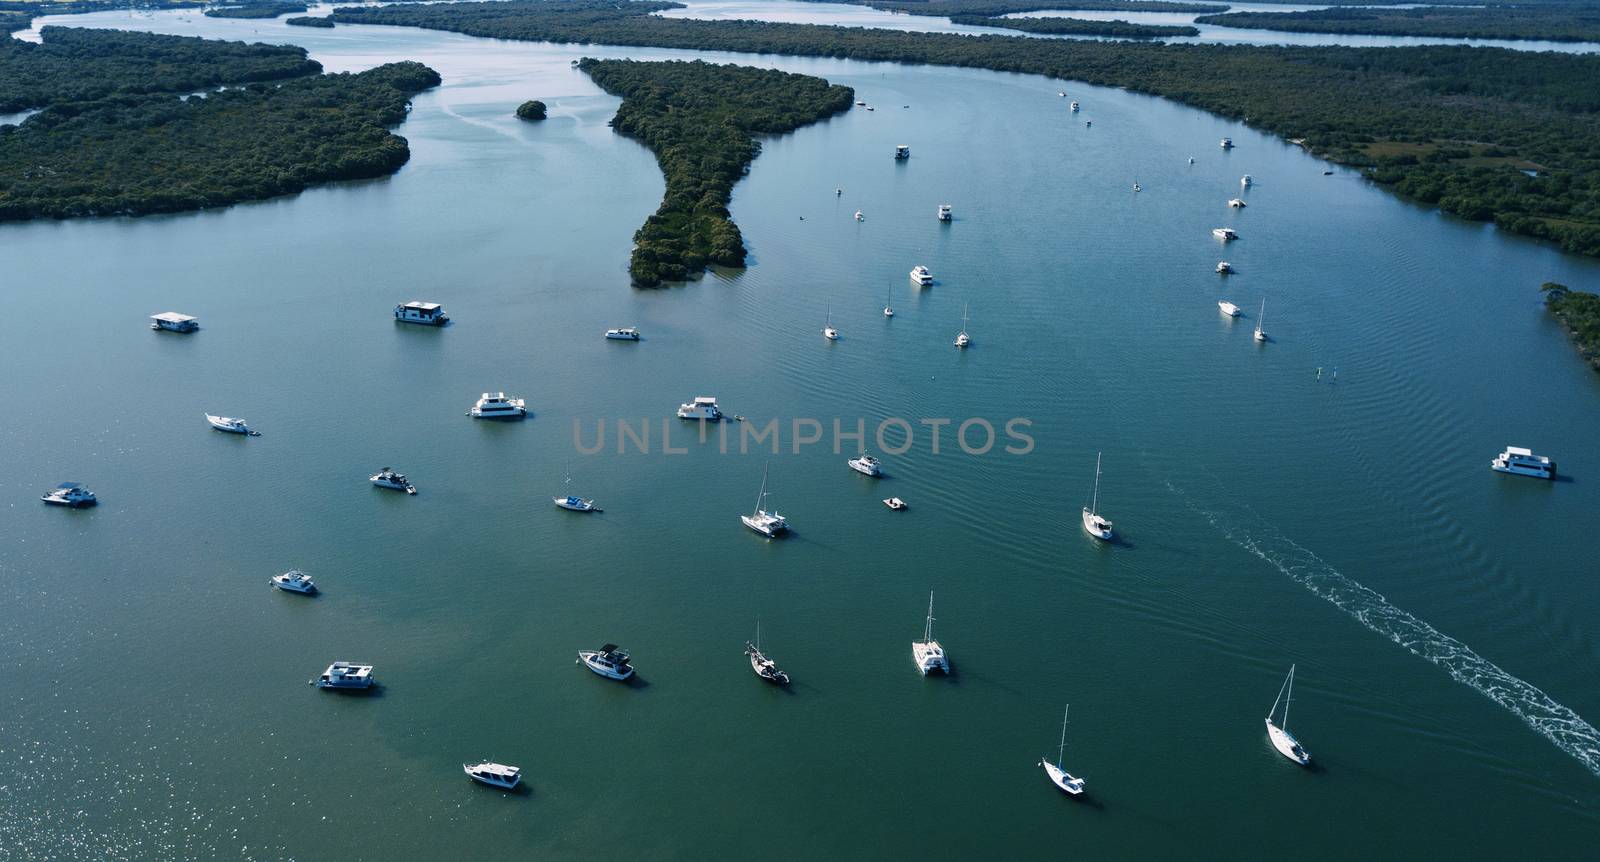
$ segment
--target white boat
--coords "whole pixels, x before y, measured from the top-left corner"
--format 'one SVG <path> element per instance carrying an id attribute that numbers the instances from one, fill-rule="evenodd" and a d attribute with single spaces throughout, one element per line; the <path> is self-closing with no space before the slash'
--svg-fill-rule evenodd
<path id="1" fill-rule="evenodd" d="M 870 105 L 866 107 L 867 112 L 868 111 L 875 111 L 875 107 Z"/>
<path id="2" fill-rule="evenodd" d="M 848 459 L 847 463 L 850 468 L 869 477 L 881 477 L 881 466 L 879 461 L 872 456 L 864 454 L 856 458 Z"/>
<path id="3" fill-rule="evenodd" d="M 748 657 L 753 671 L 758 677 L 778 685 L 787 685 L 791 682 L 788 674 L 777 667 L 774 661 L 764 655 L 759 646 L 759 623 L 758 623 L 755 643 L 746 642 L 745 653 Z"/>
<path id="4" fill-rule="evenodd" d="M 569 493 L 563 496 L 552 498 L 555 505 L 564 509 L 581 512 L 598 512 L 602 511 L 592 499 L 585 499 Z M 565 487 L 570 487 L 570 470 L 568 470 L 565 481 Z"/>
<path id="5" fill-rule="evenodd" d="M 719 408 L 715 397 L 705 396 L 694 397 L 691 402 L 681 404 L 676 413 L 679 419 L 713 421 L 720 421 L 723 416 Z"/>
<path id="6" fill-rule="evenodd" d="M 369 477 L 369 481 L 375 486 L 390 489 L 403 491 L 409 495 L 416 495 L 417 489 L 407 479 L 406 474 L 399 473 L 388 467 L 383 467 L 380 472 Z"/>
<path id="7" fill-rule="evenodd" d="M 1235 240 L 1239 236 L 1230 228 L 1223 227 L 1213 228 L 1212 233 L 1214 237 L 1227 241 Z"/>
<path id="8" fill-rule="evenodd" d="M 1240 317 L 1241 311 L 1237 305 L 1229 301 L 1224 300 L 1217 303 L 1220 311 L 1227 316 L 1232 317 Z"/>
<path id="9" fill-rule="evenodd" d="M 895 313 L 892 307 L 891 301 L 892 299 L 892 283 L 886 293 L 886 304 L 883 310 L 883 313 L 886 318 L 892 318 Z"/>
<path id="10" fill-rule="evenodd" d="M 1070 105 L 1070 110 L 1073 112 L 1078 112 L 1080 109 L 1080 103 L 1077 101 L 1072 101 Z"/>
<path id="11" fill-rule="evenodd" d="M 97 498 L 91 491 L 78 482 L 64 482 L 41 496 L 41 500 L 48 504 L 65 506 L 71 508 L 87 508 L 97 504 Z"/>
<path id="12" fill-rule="evenodd" d="M 1135 193 L 1141 192 L 1142 188 L 1136 180 L 1132 185 L 1132 191 Z"/>
<path id="13" fill-rule="evenodd" d="M 1228 274 L 1233 273 L 1234 269 L 1230 262 L 1226 261 L 1219 261 L 1215 267 L 1215 271 L 1220 274 Z"/>
<path id="14" fill-rule="evenodd" d="M 1287 730 L 1287 719 L 1289 706 L 1292 699 L 1292 687 L 1295 671 L 1293 664 L 1286 679 L 1265 720 L 1265 724 L 1268 736 L 1274 747 L 1284 756 L 1302 766 L 1310 765 L 1310 755 Z M 1274 724 L 1273 717 L 1281 700 L 1283 706 L 1282 725 Z"/>
<path id="15" fill-rule="evenodd" d="M 921 674 L 925 676 L 936 669 L 948 675 L 950 671 L 948 660 L 942 645 L 932 637 L 933 609 L 933 594 L 931 590 L 923 640 L 913 642 L 912 647 L 913 658 Z"/>
<path id="16" fill-rule="evenodd" d="M 1253 178 L 1247 174 L 1242 176 L 1240 181 L 1241 187 L 1247 188 L 1253 185 Z"/>
<path id="17" fill-rule="evenodd" d="M 605 338 L 612 340 L 640 341 L 640 334 L 638 329 L 633 327 L 608 329 L 605 334 Z"/>
<path id="18" fill-rule="evenodd" d="M 1509 446 L 1491 462 L 1491 469 L 1500 472 L 1547 479 L 1554 479 L 1557 474 L 1557 464 L 1547 456 L 1536 456 L 1527 448 Z"/>
<path id="19" fill-rule="evenodd" d="M 864 222 L 864 215 L 862 211 L 859 210 L 854 213 L 854 219 L 858 222 Z"/>
<path id="20" fill-rule="evenodd" d="M 410 301 L 394 307 L 394 316 L 396 321 L 426 325 L 441 326 L 449 322 L 449 318 L 440 304 L 436 303 L 416 301 Z"/>
<path id="21" fill-rule="evenodd" d="M 1064 711 L 1061 739 L 1058 749 L 1058 760 L 1052 764 L 1047 758 L 1042 757 L 1039 764 L 1045 771 L 1053 784 L 1063 791 L 1073 796 L 1081 795 L 1086 787 L 1084 779 L 1076 777 L 1065 771 L 1062 765 L 1064 757 L 1065 737 L 1067 722 L 1067 710 Z"/>
<path id="22" fill-rule="evenodd" d="M 941 203 L 938 207 L 938 220 L 946 222 L 950 222 L 953 218 L 951 205 Z"/>
<path id="23" fill-rule="evenodd" d="M 578 651 L 578 662 L 583 664 L 596 674 L 615 680 L 626 680 L 635 674 L 630 662 L 630 656 L 615 644 L 605 644 L 598 650 Z"/>
<path id="24" fill-rule="evenodd" d="M 207 421 L 216 430 L 250 436 L 260 436 L 259 432 L 250 429 L 244 419 L 219 416 L 210 414 L 204 414 Z"/>
<path id="25" fill-rule="evenodd" d="M 768 511 L 764 508 L 767 490 L 768 469 L 764 468 L 762 484 L 754 510 L 750 515 L 741 515 L 741 520 L 748 528 L 769 538 L 777 537 L 788 531 L 788 524 L 785 518 L 775 511 Z"/>
<path id="26" fill-rule="evenodd" d="M 1195 160 L 1193 157 L 1189 157 L 1188 160 L 1188 164 L 1191 165 L 1195 164 Z"/>
<path id="27" fill-rule="evenodd" d="M 525 399 L 507 397 L 504 392 L 487 393 L 486 391 L 467 413 L 474 418 L 487 419 L 520 419 L 526 416 Z"/>
<path id="28" fill-rule="evenodd" d="M 857 100 L 855 103 L 856 106 L 866 106 L 867 103 L 863 100 Z"/>
<path id="29" fill-rule="evenodd" d="M 901 511 L 908 508 L 907 504 L 901 498 L 895 497 L 891 497 L 882 501 L 890 510 Z"/>
<path id="30" fill-rule="evenodd" d="M 344 661 L 336 661 L 329 666 L 314 683 L 318 688 L 331 689 L 369 689 L 375 682 L 372 674 L 373 666 Z"/>
<path id="31" fill-rule="evenodd" d="M 163 312 L 150 317 L 152 330 L 163 330 L 184 333 L 194 332 L 200 328 L 196 317 L 173 312 Z"/>
<path id="32" fill-rule="evenodd" d="M 1058 92 L 1058 97 L 1065 98 L 1067 95 L 1067 93 L 1063 91 L 1059 91 L 1061 92 Z"/>
<path id="33" fill-rule="evenodd" d="M 500 789 L 509 790 L 513 789 L 521 782 L 521 769 L 518 767 L 485 761 L 475 764 L 463 764 L 464 773 L 475 782 Z"/>
<path id="34" fill-rule="evenodd" d="M 1228 205 L 1233 208 L 1246 208 L 1248 203 L 1241 198 L 1234 198 L 1229 200 Z"/>
<path id="35" fill-rule="evenodd" d="M 966 330 L 966 324 L 970 321 L 967 312 L 967 307 L 964 303 L 964 311 L 962 320 L 963 324 L 961 329 L 953 341 L 953 345 L 958 348 L 964 349 L 970 345 L 971 339 Z"/>
<path id="36" fill-rule="evenodd" d="M 1234 144 L 1231 138 L 1227 137 L 1223 137 L 1218 145 L 1224 149 L 1230 149 L 1234 147 Z"/>
<path id="37" fill-rule="evenodd" d="M 827 313 L 826 321 L 822 333 L 826 339 L 835 341 L 839 339 L 839 331 L 831 325 L 831 308 Z"/>
<path id="38" fill-rule="evenodd" d="M 896 145 L 894 156 L 895 160 L 907 160 L 910 156 L 910 149 L 908 145 Z"/>
<path id="39" fill-rule="evenodd" d="M 1112 523 L 1098 514 L 1098 489 L 1101 472 L 1101 453 L 1097 453 L 1097 461 L 1094 488 L 1091 506 L 1082 508 L 1082 521 L 1085 531 L 1095 538 L 1105 541 L 1111 540 L 1114 536 Z"/>
<path id="40" fill-rule="evenodd" d="M 934 279 L 928 267 L 919 264 L 913 267 L 909 273 L 909 277 L 912 283 L 924 287 L 933 285 Z"/>
<path id="41" fill-rule="evenodd" d="M 1087 128 L 1092 127 L 1092 121 L 1086 121 L 1085 125 L 1086 127 Z"/>
<path id="42" fill-rule="evenodd" d="M 283 573 L 269 578 L 269 583 L 276 588 L 283 591 L 306 595 L 313 595 L 317 593 L 317 587 L 311 578 L 301 571 L 293 569 Z"/>
<path id="43" fill-rule="evenodd" d="M 1265 300 L 1263 297 L 1258 315 L 1258 321 L 1253 333 L 1253 337 L 1256 342 L 1266 342 L 1268 337 L 1263 328 L 1264 324 L 1264 308 Z"/>

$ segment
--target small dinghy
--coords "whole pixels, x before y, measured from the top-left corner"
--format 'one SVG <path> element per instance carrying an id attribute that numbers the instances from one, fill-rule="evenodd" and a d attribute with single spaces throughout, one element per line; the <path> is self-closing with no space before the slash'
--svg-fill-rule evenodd
<path id="1" fill-rule="evenodd" d="M 904 510 L 908 508 L 907 504 L 900 498 L 896 497 L 892 497 L 881 501 L 889 508 L 898 511 Z"/>
<path id="2" fill-rule="evenodd" d="M 464 773 L 475 782 L 488 786 L 506 790 L 514 789 L 521 782 L 521 771 L 519 767 L 485 761 L 475 764 L 463 764 Z"/>

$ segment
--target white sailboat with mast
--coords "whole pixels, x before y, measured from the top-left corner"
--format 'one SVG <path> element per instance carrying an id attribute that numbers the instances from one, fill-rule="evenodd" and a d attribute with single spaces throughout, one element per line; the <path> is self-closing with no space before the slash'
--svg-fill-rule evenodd
<path id="1" fill-rule="evenodd" d="M 1264 324 L 1264 312 L 1265 298 L 1263 297 L 1258 315 L 1258 321 L 1254 331 L 1254 340 L 1258 342 L 1266 342 L 1268 337 L 1263 328 Z"/>
<path id="2" fill-rule="evenodd" d="M 593 499 L 585 499 L 570 493 L 570 467 L 567 467 L 564 489 L 567 491 L 565 496 L 552 498 L 554 503 L 559 507 L 573 511 L 584 512 L 597 512 L 601 511 Z"/>
<path id="3" fill-rule="evenodd" d="M 839 331 L 831 325 L 831 307 L 827 313 L 825 325 L 822 331 L 826 339 L 836 341 L 839 337 Z"/>
<path id="4" fill-rule="evenodd" d="M 754 510 L 750 515 L 741 515 L 741 521 L 750 529 L 769 538 L 774 538 L 788 531 L 787 521 L 776 511 L 767 511 L 764 507 L 767 494 L 767 484 L 770 462 L 764 469 L 762 482 Z"/>
<path id="5" fill-rule="evenodd" d="M 950 671 L 948 660 L 941 644 L 932 638 L 933 608 L 933 592 L 930 590 L 928 613 L 926 618 L 924 640 L 912 644 L 913 658 L 923 676 L 936 669 L 948 675 Z"/>
<path id="6" fill-rule="evenodd" d="M 1105 541 L 1111 540 L 1114 536 L 1112 523 L 1098 514 L 1098 489 L 1101 472 L 1101 459 L 1102 453 L 1097 453 L 1097 459 L 1094 488 L 1091 506 L 1082 508 L 1082 521 L 1085 531 L 1096 538 Z"/>
<path id="7" fill-rule="evenodd" d="M 966 331 L 966 325 L 969 321 L 968 308 L 964 302 L 963 316 L 962 320 L 963 324 L 953 343 L 957 348 L 966 348 L 972 340 Z"/>
<path id="8" fill-rule="evenodd" d="M 1053 764 L 1042 757 L 1039 764 L 1045 771 L 1052 782 L 1061 790 L 1072 796 L 1081 795 L 1085 789 L 1085 780 L 1074 776 L 1063 769 L 1062 764 L 1064 757 L 1065 738 L 1067 723 L 1067 718 L 1070 704 L 1064 711 L 1060 744 L 1058 748 L 1058 760 Z"/>
<path id="9" fill-rule="evenodd" d="M 1287 730 L 1287 719 L 1289 706 L 1292 699 L 1292 686 L 1296 667 L 1292 664 L 1288 675 L 1265 721 L 1268 737 L 1275 748 L 1285 757 L 1302 766 L 1308 766 L 1311 758 L 1309 754 Z M 1280 701 L 1283 706 L 1281 725 L 1275 724 L 1272 718 L 1277 712 Z"/>
<path id="10" fill-rule="evenodd" d="M 883 314 L 887 318 L 893 317 L 895 313 L 892 307 L 892 283 L 886 293 L 886 304 L 883 310 Z"/>

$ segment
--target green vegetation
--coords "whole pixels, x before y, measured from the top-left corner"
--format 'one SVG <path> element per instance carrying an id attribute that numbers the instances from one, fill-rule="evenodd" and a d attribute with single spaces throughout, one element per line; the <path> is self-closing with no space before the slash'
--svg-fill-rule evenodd
<path id="1" fill-rule="evenodd" d="M 330 17 L 297 16 L 292 18 L 286 19 L 285 24 L 292 26 L 296 26 L 318 28 L 333 28 L 336 24 Z"/>
<path id="2" fill-rule="evenodd" d="M 883 10 L 923 16 L 950 17 L 958 15 L 989 18 L 1012 14 L 1045 11 L 1128 11 L 1174 13 L 1220 13 L 1230 8 L 1224 3 L 1171 2 L 1173 0 L 1061 0 L 1055 3 L 1048 0 L 843 0 L 855 4 Z"/>
<path id="3" fill-rule="evenodd" d="M 537 121 L 546 119 L 546 105 L 540 100 L 530 100 L 520 104 L 514 113 L 518 118 L 529 121 Z"/>
<path id="4" fill-rule="evenodd" d="M 319 75 L 320 65 L 307 59 L 302 49 L 123 32 L 48 27 L 41 45 L 18 42 L 0 47 L 0 90 L 15 108 L 43 107 L 18 126 L 0 126 L 0 220 L 176 212 L 298 192 L 314 182 L 383 176 L 397 170 L 410 157 L 406 141 L 387 130 L 403 121 L 410 96 L 440 82 L 436 72 L 418 63 L 392 63 L 360 74 Z M 213 90 L 202 97 L 180 95 L 195 90 Z"/>
<path id="5" fill-rule="evenodd" d="M 997 27 L 1038 34 L 1061 35 L 1100 36 L 1133 39 L 1147 39 L 1199 35 L 1199 29 L 1189 26 L 1149 25 L 1136 24 L 1120 20 L 1104 21 L 1057 17 L 990 18 L 967 15 L 954 15 L 949 19 L 956 24 Z"/>
<path id="6" fill-rule="evenodd" d="M 203 13 L 206 17 L 248 19 L 269 19 L 292 13 L 303 13 L 309 11 L 304 3 L 280 2 L 260 2 L 243 5 L 206 8 Z"/>
<path id="7" fill-rule="evenodd" d="M 1233 27 L 1317 33 L 1570 41 L 1600 41 L 1600 9 L 1592 7 L 1542 6 L 1538 7 L 1444 8 L 1346 8 L 1293 12 L 1234 12 L 1198 17 L 1196 23 Z"/>
<path id="8" fill-rule="evenodd" d="M 1550 311 L 1568 327 L 1582 357 L 1600 372 L 1600 295 L 1571 290 L 1564 285 L 1546 282 L 1540 289 L 1546 294 L 1545 302 Z"/>
<path id="9" fill-rule="evenodd" d="M 202 8 L 209 0 L 65 0 L 61 3 L 48 0 L 0 0 L 0 23 L 8 32 L 28 28 L 32 18 L 47 15 L 75 14 L 114 10 L 141 9 Z"/>
<path id="10" fill-rule="evenodd" d="M 655 2 L 506 0 L 502 2 L 339 8 L 334 16 L 344 22 L 419 26 L 494 38 L 812 56 L 972 67 L 1077 80 L 1162 96 L 1293 139 L 1314 153 L 1364 170 L 1399 193 L 1468 218 L 1494 221 L 1505 229 L 1558 242 L 1565 250 L 1600 256 L 1600 56 L 1446 46 L 1371 48 L 1180 45 L 904 32 L 880 29 L 661 18 L 647 14 L 672 4 Z"/>
<path id="11" fill-rule="evenodd" d="M 611 124 L 616 132 L 637 139 L 655 153 L 667 181 L 663 203 L 637 232 L 629 271 L 636 286 L 655 286 L 664 281 L 681 281 L 702 271 L 709 264 L 743 267 L 746 255 L 741 235 L 726 209 L 732 188 L 761 150 L 753 135 L 785 133 L 849 109 L 854 91 L 815 77 L 747 67 L 689 62 L 644 62 L 584 59 L 579 66 L 602 88 L 623 100 Z"/>

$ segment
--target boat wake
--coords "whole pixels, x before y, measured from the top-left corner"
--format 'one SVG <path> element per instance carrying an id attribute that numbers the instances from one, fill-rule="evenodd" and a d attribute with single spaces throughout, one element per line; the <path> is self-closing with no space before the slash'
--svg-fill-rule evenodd
<path id="1" fill-rule="evenodd" d="M 1575 713 L 1533 685 L 1510 674 L 1460 642 L 1389 602 L 1384 596 L 1346 576 L 1310 550 L 1291 540 L 1252 512 L 1244 519 L 1231 512 L 1225 517 L 1186 500 L 1187 505 L 1202 516 L 1228 539 L 1272 566 L 1319 597 L 1329 601 L 1370 629 L 1445 670 L 1453 679 L 1478 691 L 1509 711 L 1600 777 L 1600 731 Z M 1184 492 L 1168 484 L 1175 493 Z"/>

